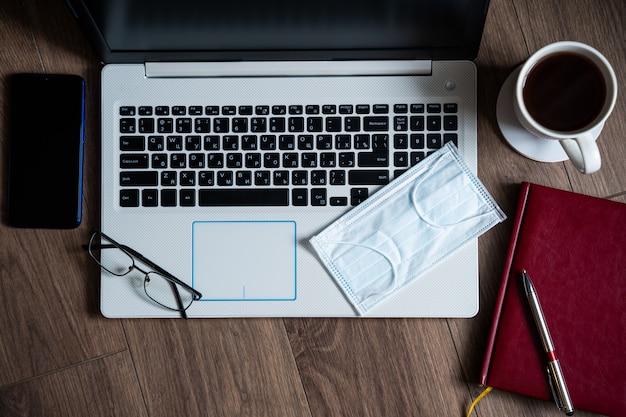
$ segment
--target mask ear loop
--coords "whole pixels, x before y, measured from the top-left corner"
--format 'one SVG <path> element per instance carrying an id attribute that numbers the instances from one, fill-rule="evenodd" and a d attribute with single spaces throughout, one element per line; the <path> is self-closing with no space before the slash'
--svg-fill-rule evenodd
<path id="1" fill-rule="evenodd" d="M 447 154 L 444 154 L 430 166 L 425 168 L 425 172 L 420 179 L 414 186 L 411 192 L 411 201 L 416 213 L 421 220 L 433 228 L 444 228 L 457 225 L 478 218 L 489 215 L 489 212 L 476 214 L 453 223 L 445 224 L 437 224 L 427 218 L 425 214 L 420 211 L 416 198 L 417 190 L 424 181 L 431 176 L 432 176 L 435 169 L 440 163 L 446 159 Z M 466 173 L 462 170 L 464 174 Z"/>
<path id="2" fill-rule="evenodd" d="M 398 276 L 397 269 L 396 265 L 392 261 L 389 256 L 388 256 L 380 250 L 360 243 L 349 242 L 345 241 L 326 241 L 327 244 L 346 245 L 360 247 L 373 251 L 377 253 L 383 257 L 390 265 L 392 269 L 392 276 L 391 281 L 387 287 L 387 290 L 373 292 L 369 294 L 359 302 L 362 304 L 368 300 L 373 297 L 383 297 L 393 292 L 396 288 Z M 376 231 L 376 233 L 380 233 L 380 231 Z"/>

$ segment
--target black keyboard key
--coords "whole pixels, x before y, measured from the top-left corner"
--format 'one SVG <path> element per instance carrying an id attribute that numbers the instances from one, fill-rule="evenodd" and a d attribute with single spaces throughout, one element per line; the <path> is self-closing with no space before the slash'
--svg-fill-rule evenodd
<path id="1" fill-rule="evenodd" d="M 323 105 L 322 108 L 322 113 L 328 115 L 332 114 L 336 114 L 337 110 L 337 109 L 336 105 Z"/>
<path id="2" fill-rule="evenodd" d="M 394 107 L 394 113 L 403 114 L 408 113 L 408 105 L 406 104 L 395 104 Z"/>
<path id="3" fill-rule="evenodd" d="M 233 120 L 232 127 L 232 131 L 235 133 L 247 133 L 248 131 L 248 119 L 246 118 L 234 118 Z"/>
<path id="4" fill-rule="evenodd" d="M 457 116 L 453 115 L 447 115 L 443 117 L 443 127 L 445 131 L 453 131 L 458 129 L 458 121 Z"/>
<path id="5" fill-rule="evenodd" d="M 162 151 L 166 148 L 165 147 L 164 143 L 165 141 L 163 136 L 149 136 L 148 139 L 148 150 L 151 151 Z"/>
<path id="6" fill-rule="evenodd" d="M 158 204 L 158 190 L 154 189 L 145 189 L 141 191 L 142 197 L 142 206 L 147 207 L 156 207 Z"/>
<path id="7" fill-rule="evenodd" d="M 296 188 L 292 190 L 292 205 L 297 206 L 306 206 L 308 203 L 308 190 L 305 188 Z"/>
<path id="8" fill-rule="evenodd" d="M 375 151 L 373 152 L 362 152 L 358 154 L 358 167 L 389 167 L 389 155 L 388 151 Z"/>
<path id="9" fill-rule="evenodd" d="M 219 106 L 206 106 L 205 109 L 205 115 L 210 116 L 216 116 L 220 114 Z"/>
<path id="10" fill-rule="evenodd" d="M 389 135 L 385 134 L 376 134 L 372 135 L 372 149 L 375 150 L 387 150 L 389 147 Z"/>
<path id="11" fill-rule="evenodd" d="M 304 118 L 302 117 L 291 117 L 290 119 L 289 117 L 288 128 L 289 132 L 304 132 Z"/>
<path id="12" fill-rule="evenodd" d="M 120 167 L 123 169 L 144 169 L 149 167 L 149 156 L 146 152 L 146 154 L 120 154 Z"/>
<path id="13" fill-rule="evenodd" d="M 155 110 L 155 114 L 161 116 L 169 115 L 170 113 L 169 107 L 167 106 L 156 106 Z"/>
<path id="14" fill-rule="evenodd" d="M 154 119 L 150 118 L 140 118 L 139 121 L 139 125 L 138 127 L 139 133 L 154 133 L 155 129 L 155 124 Z"/>
<path id="15" fill-rule="evenodd" d="M 424 134 L 411 134 L 410 139 L 410 145 L 411 149 L 421 149 L 425 148 L 426 143 Z"/>
<path id="16" fill-rule="evenodd" d="M 348 201 L 347 197 L 331 197 L 329 200 L 331 206 L 347 206 L 348 202 Z"/>
<path id="17" fill-rule="evenodd" d="M 307 105 L 305 108 L 305 110 L 306 114 L 311 115 L 321 114 L 320 113 L 320 106 L 318 105 Z"/>
<path id="18" fill-rule="evenodd" d="M 153 107 L 151 106 L 140 106 L 139 109 L 138 114 L 141 116 L 152 116 L 153 114 Z"/>
<path id="19" fill-rule="evenodd" d="M 229 119 L 227 118 L 215 118 L 213 121 L 213 132 L 216 133 L 228 133 L 229 131 Z"/>
<path id="20" fill-rule="evenodd" d="M 360 104 L 356 106 L 356 113 L 359 114 L 369 114 L 370 110 L 370 106 L 366 104 Z"/>
<path id="21" fill-rule="evenodd" d="M 145 140 L 143 136 L 120 136 L 120 150 L 125 151 L 145 151 Z"/>
<path id="22" fill-rule="evenodd" d="M 368 198 L 369 194 L 369 192 L 367 188 L 355 188 L 351 189 L 351 196 L 350 194 L 351 202 L 351 206 L 355 206 L 360 204 Z"/>
<path id="23" fill-rule="evenodd" d="M 424 104 L 411 104 L 410 108 L 410 112 L 413 113 L 424 113 L 425 109 L 425 108 Z"/>
<path id="24" fill-rule="evenodd" d="M 175 115 L 181 116 L 186 115 L 186 107 L 184 106 L 173 106 L 172 109 L 172 114 Z"/>
<path id="25" fill-rule="evenodd" d="M 172 133 L 173 131 L 173 123 L 174 123 L 172 118 L 159 118 L 157 121 L 157 129 L 158 133 Z"/>
<path id="26" fill-rule="evenodd" d="M 265 189 L 202 189 L 198 191 L 198 202 L 200 206 L 285 206 L 289 205 L 289 189 L 285 188 L 267 188 Z"/>
<path id="27" fill-rule="evenodd" d="M 383 185 L 387 184 L 390 180 L 389 170 L 352 170 L 348 172 L 348 185 Z"/>
<path id="28" fill-rule="evenodd" d="M 374 104 L 372 109 L 374 114 L 385 114 L 389 113 L 389 105 L 385 104 Z"/>
<path id="29" fill-rule="evenodd" d="M 251 132 L 256 133 L 263 133 L 267 132 L 267 119 L 263 117 L 256 117 L 251 119 L 251 123 L 250 128 Z"/>
<path id="30" fill-rule="evenodd" d="M 352 105 L 340 105 L 339 108 L 339 113 L 345 115 L 354 113 L 353 112 L 354 106 Z"/>
<path id="31" fill-rule="evenodd" d="M 176 119 L 176 132 L 179 133 L 191 133 L 192 131 L 192 122 L 191 118 L 178 118 L 180 119 Z"/>
<path id="32" fill-rule="evenodd" d="M 457 103 L 445 103 L 443 107 L 444 114 L 445 113 L 457 113 L 458 111 L 458 107 Z"/>
<path id="33" fill-rule="evenodd" d="M 361 125 L 361 118 L 359 117 L 349 116 L 351 117 L 345 117 L 344 122 L 344 128 L 346 132 L 355 132 L 360 131 Z"/>
<path id="34" fill-rule="evenodd" d="M 136 131 L 136 122 L 134 118 L 122 118 L 121 120 L 120 118 L 119 131 L 122 133 L 135 133 Z"/>
<path id="35" fill-rule="evenodd" d="M 178 135 L 174 135 L 176 136 L 169 136 L 166 138 L 166 142 L 167 150 L 170 151 L 182 151 L 183 149 L 183 137 Z"/>
<path id="36" fill-rule="evenodd" d="M 177 193 L 175 189 L 162 189 L 160 195 L 161 193 L 161 206 L 166 207 L 173 207 L 177 205 Z"/>
<path id="37" fill-rule="evenodd" d="M 120 207 L 139 207 L 139 189 L 126 189 L 120 191 Z"/>
<path id="38" fill-rule="evenodd" d="M 119 114 L 122 116 L 134 116 L 136 112 L 136 108 L 133 106 L 121 106 L 119 110 Z"/>
<path id="39" fill-rule="evenodd" d="M 448 142 L 452 142 L 454 145 L 458 147 L 458 135 L 455 133 L 445 133 L 444 136 L 443 141 L 444 139 L 444 144 L 447 144 Z"/>
<path id="40" fill-rule="evenodd" d="M 197 151 L 201 150 L 201 137 L 197 135 L 189 135 L 191 136 L 186 136 L 184 140 L 185 146 L 185 150 L 192 151 Z"/>
<path id="41" fill-rule="evenodd" d="M 345 185 L 346 181 L 345 176 L 345 170 L 331 170 L 330 173 L 330 185 Z"/>
<path id="42" fill-rule="evenodd" d="M 314 148 L 314 139 L 313 135 L 298 135 L 297 140 L 297 146 L 299 150 L 313 150 Z"/>
<path id="43" fill-rule="evenodd" d="M 192 207 L 196 205 L 196 199 L 195 190 L 193 189 L 181 189 L 179 193 L 179 198 L 180 206 L 188 207 Z"/>
<path id="44" fill-rule="evenodd" d="M 290 105 L 289 108 L 289 114 L 294 115 L 299 115 L 303 114 L 303 106 L 299 105 Z M 273 113 L 275 114 L 279 114 L 283 115 L 285 114 L 284 110 L 282 113 Z M 280 107 L 284 109 L 284 106 L 278 106 Z"/>
<path id="45" fill-rule="evenodd" d="M 322 117 L 308 117 L 307 120 L 307 131 L 310 132 L 322 132 L 324 124 L 324 121 Z"/>
<path id="46" fill-rule="evenodd" d="M 430 113 L 440 113 L 441 111 L 441 104 L 437 103 L 431 103 L 427 104 L 427 112 Z"/>
<path id="47" fill-rule="evenodd" d="M 327 204 L 327 192 L 326 188 L 315 188 L 311 189 L 311 205 L 314 206 L 326 206 Z"/>
<path id="48" fill-rule="evenodd" d="M 255 107 L 255 114 L 261 116 L 268 115 L 270 114 L 270 110 L 269 106 L 263 105 L 258 105 L 256 106 Z"/>
<path id="49" fill-rule="evenodd" d="M 327 132 L 340 132 L 342 127 L 341 123 L 342 121 L 341 117 L 327 117 L 325 123 Z"/>
<path id="50" fill-rule="evenodd" d="M 282 105 L 275 105 L 273 106 L 272 107 L 272 115 L 285 115 L 287 112 L 286 106 Z M 290 109 L 291 111 L 291 106 Z"/>
<path id="51" fill-rule="evenodd" d="M 422 131 L 425 129 L 424 116 L 411 116 L 410 119 L 410 130 L 413 131 Z"/>
<path id="52" fill-rule="evenodd" d="M 286 131 L 286 122 L 285 118 L 279 117 L 272 117 L 274 118 L 270 118 L 270 126 L 269 131 L 273 133 L 281 133 Z"/>
<path id="53" fill-rule="evenodd" d="M 441 130 L 441 117 L 439 116 L 428 116 L 427 119 L 427 130 L 432 131 L 437 131 Z"/>
<path id="54" fill-rule="evenodd" d="M 253 107 L 249 105 L 242 105 L 244 106 L 239 106 L 239 114 L 242 115 L 252 115 L 253 113 Z"/>
<path id="55" fill-rule="evenodd" d="M 434 149 L 438 149 L 442 147 L 443 145 L 442 138 L 441 134 L 428 134 L 427 137 L 427 142 L 428 148 Z"/>
<path id="56" fill-rule="evenodd" d="M 368 117 L 364 117 L 364 128 L 363 126 L 364 131 L 385 131 L 389 130 L 389 116 L 370 116 Z"/>
<path id="57" fill-rule="evenodd" d="M 155 171 L 125 171 L 120 173 L 120 186 L 158 186 L 158 173 Z"/>
<path id="58" fill-rule="evenodd" d="M 235 106 L 222 106 L 222 115 L 235 115 L 237 110 Z"/>

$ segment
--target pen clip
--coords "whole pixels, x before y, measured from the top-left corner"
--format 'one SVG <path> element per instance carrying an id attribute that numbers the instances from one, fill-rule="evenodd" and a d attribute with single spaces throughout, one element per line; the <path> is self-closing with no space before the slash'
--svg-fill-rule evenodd
<path id="1" fill-rule="evenodd" d="M 559 410 L 563 410 L 563 403 L 556 387 L 556 380 L 555 382 L 556 377 L 552 371 L 550 365 L 548 365 L 546 369 L 547 373 L 549 386 L 554 400 L 556 405 L 559 409 Z"/>

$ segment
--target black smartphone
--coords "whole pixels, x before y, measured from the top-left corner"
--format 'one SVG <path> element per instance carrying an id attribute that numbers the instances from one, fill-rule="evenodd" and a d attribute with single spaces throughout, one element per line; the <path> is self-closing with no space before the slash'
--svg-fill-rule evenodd
<path id="1" fill-rule="evenodd" d="M 85 113 L 85 83 L 81 76 L 49 74 L 16 74 L 11 77 L 9 87 L 9 126 L 8 221 L 10 225 L 17 227 L 65 229 L 74 228 L 80 224 L 82 216 L 82 184 Z"/>

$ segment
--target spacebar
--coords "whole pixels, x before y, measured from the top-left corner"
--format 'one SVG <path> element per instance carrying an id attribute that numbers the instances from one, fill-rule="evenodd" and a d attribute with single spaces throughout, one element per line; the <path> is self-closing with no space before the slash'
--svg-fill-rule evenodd
<path id="1" fill-rule="evenodd" d="M 289 205 L 289 194 L 288 189 L 203 189 L 199 191 L 199 197 L 198 202 L 200 206 L 285 206 Z"/>

